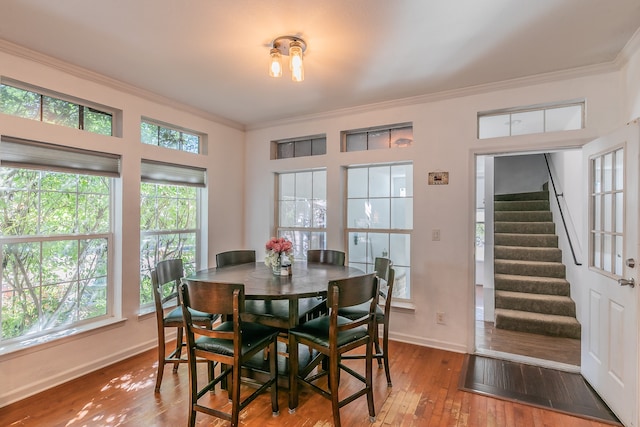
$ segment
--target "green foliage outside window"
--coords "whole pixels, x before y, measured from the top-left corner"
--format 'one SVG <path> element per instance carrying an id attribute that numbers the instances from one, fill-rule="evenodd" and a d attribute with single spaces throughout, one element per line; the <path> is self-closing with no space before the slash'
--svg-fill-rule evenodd
<path id="1" fill-rule="evenodd" d="M 59 327 L 106 315 L 108 311 L 107 289 L 108 277 L 108 251 L 110 227 L 110 179 L 104 177 L 20 169 L 0 168 L 0 203 L 1 217 L 0 254 L 2 261 L 0 277 L 0 341 L 20 337 L 45 333 Z"/>
<path id="2" fill-rule="evenodd" d="M 183 260 L 186 275 L 194 273 L 196 264 L 197 202 L 197 191 L 194 187 L 174 185 L 165 185 L 149 183 L 141 183 L 141 203 L 140 216 L 141 236 L 140 259 L 141 270 L 140 283 L 140 305 L 147 305 L 153 303 L 153 298 L 150 273 L 158 262 L 166 259 L 179 258 Z"/>
<path id="3" fill-rule="evenodd" d="M 153 123 L 141 121 L 141 139 L 142 143 L 167 148 L 199 154 L 200 137 L 195 134 L 161 126 Z"/>
<path id="4" fill-rule="evenodd" d="M 27 90 L 3 84 L 0 84 L 0 112 L 16 116 L 83 130 L 94 133 L 105 135 L 112 135 L 112 114 L 68 101 Z"/>

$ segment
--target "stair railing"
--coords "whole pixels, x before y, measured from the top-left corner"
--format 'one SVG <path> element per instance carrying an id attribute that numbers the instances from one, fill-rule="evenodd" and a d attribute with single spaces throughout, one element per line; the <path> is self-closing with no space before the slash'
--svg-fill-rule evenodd
<path id="1" fill-rule="evenodd" d="M 551 168 L 549 163 L 548 154 L 544 152 L 545 161 L 549 175 L 553 190 L 560 215 L 567 238 L 568 244 L 570 248 L 574 261 L 575 265 L 581 266 L 582 264 L 578 259 L 576 251 L 572 242 L 571 235 L 565 219 L 565 215 L 563 211 L 562 206 L 559 199 L 562 197 L 564 200 L 564 193 L 557 193 L 556 187 Z"/>

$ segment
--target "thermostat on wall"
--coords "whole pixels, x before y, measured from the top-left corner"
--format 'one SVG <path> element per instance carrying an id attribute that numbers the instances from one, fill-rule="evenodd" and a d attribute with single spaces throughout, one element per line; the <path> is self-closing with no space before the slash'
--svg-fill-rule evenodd
<path id="1" fill-rule="evenodd" d="M 449 182 L 449 173 L 447 172 L 430 172 L 428 175 L 428 184 L 431 185 L 447 185 Z"/>

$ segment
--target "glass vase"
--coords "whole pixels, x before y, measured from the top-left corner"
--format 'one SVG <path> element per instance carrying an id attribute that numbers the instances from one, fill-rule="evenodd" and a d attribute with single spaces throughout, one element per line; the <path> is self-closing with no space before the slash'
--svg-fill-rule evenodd
<path id="1" fill-rule="evenodd" d="M 282 260 L 280 256 L 278 256 L 272 264 L 272 266 L 271 264 L 273 274 L 279 276 L 281 273 L 282 264 Z"/>

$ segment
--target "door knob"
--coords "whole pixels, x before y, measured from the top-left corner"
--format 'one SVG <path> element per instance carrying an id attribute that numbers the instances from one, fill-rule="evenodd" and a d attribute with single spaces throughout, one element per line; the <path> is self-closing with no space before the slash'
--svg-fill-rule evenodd
<path id="1" fill-rule="evenodd" d="M 630 286 L 631 288 L 635 287 L 635 282 L 633 278 L 628 279 L 620 278 L 619 280 L 618 278 L 618 283 L 622 286 Z"/>

